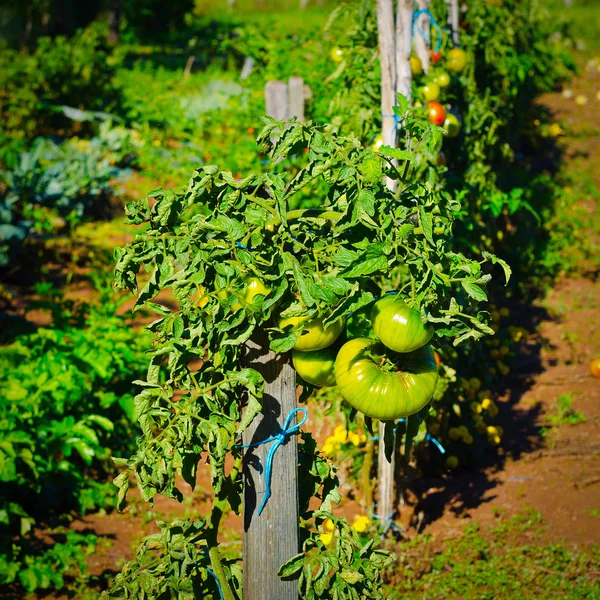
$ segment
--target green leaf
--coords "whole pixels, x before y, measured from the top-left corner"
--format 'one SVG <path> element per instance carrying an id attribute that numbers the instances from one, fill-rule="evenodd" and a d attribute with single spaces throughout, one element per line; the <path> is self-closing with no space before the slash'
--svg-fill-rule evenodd
<path id="1" fill-rule="evenodd" d="M 480 302 L 487 301 L 487 296 L 483 289 L 472 280 L 466 279 L 461 281 L 462 286 L 469 296 L 476 300 Z"/>
<path id="2" fill-rule="evenodd" d="M 300 553 L 290 559 L 283 565 L 279 568 L 278 573 L 279 578 L 289 578 L 295 575 L 302 570 L 304 564 L 305 556 L 303 553 Z"/>

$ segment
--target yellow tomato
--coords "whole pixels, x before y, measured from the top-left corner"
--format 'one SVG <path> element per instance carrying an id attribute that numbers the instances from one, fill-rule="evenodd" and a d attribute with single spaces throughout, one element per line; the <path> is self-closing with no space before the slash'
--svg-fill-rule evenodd
<path id="1" fill-rule="evenodd" d="M 428 102 L 436 101 L 439 97 L 440 93 L 440 89 L 439 85 L 433 82 L 430 82 L 420 88 L 420 92 L 424 99 Z"/>
<path id="2" fill-rule="evenodd" d="M 467 63 L 467 56 L 463 49 L 457 48 L 452 48 L 447 54 L 447 69 L 454 73 L 458 73 L 462 72 Z"/>
<path id="3" fill-rule="evenodd" d="M 330 52 L 330 56 L 334 62 L 338 63 L 342 62 L 342 61 L 344 57 L 344 51 L 340 48 L 338 47 L 334 47 Z"/>
<path id="4" fill-rule="evenodd" d="M 370 148 L 375 152 L 379 152 L 379 150 L 383 144 L 383 139 L 382 135 L 379 135 L 374 138 L 373 143 Z"/>
<path id="5" fill-rule="evenodd" d="M 410 65 L 411 71 L 413 75 L 418 75 L 422 73 L 423 69 L 422 62 L 419 57 L 415 56 L 411 56 L 410 59 Z"/>

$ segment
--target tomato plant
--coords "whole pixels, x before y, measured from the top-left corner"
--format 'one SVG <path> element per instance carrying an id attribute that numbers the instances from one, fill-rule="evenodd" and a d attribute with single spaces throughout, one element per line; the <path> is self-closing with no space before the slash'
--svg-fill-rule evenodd
<path id="1" fill-rule="evenodd" d="M 146 226 L 117 256 L 116 282 L 137 293 L 136 305 L 148 305 L 159 317 L 150 327 L 155 336 L 146 381 L 138 382 L 142 389 L 134 401 L 143 432 L 136 455 L 116 462 L 123 470 L 115 481 L 121 507 L 133 476 L 147 501 L 159 493 L 181 499 L 176 476 L 193 484 L 199 459 L 206 454 L 211 464 L 215 511 L 209 521 L 185 532 L 182 544 L 192 544 L 194 538 L 208 544 L 211 562 L 218 565 L 220 583 L 230 598 L 240 595 L 235 566 L 220 559 L 216 541 L 223 512 L 240 511 L 240 452 L 235 441 L 262 408 L 262 379 L 258 373 L 240 364 L 244 342 L 266 330 L 271 350 L 279 354 L 293 350 L 312 321 L 319 324 L 319 338 L 332 327 L 338 336 L 348 315 L 372 304 L 394 273 L 397 287 L 430 325 L 440 327 L 440 335 L 458 344 L 490 334 L 487 314 L 476 307 L 485 297 L 484 287 L 491 276 L 482 272 L 482 262 L 469 259 L 451 249 L 453 213 L 459 208 L 447 196 L 410 176 L 411 151 L 382 146 L 377 154 L 356 139 L 329 133 L 325 127 L 291 122 L 286 126 L 267 117 L 258 141 L 275 164 L 285 167 L 292 153 L 305 159 L 299 169 L 248 175 L 239 179 L 213 165 L 196 170 L 185 193 L 157 191 L 126 208 L 129 222 Z M 314 466 L 320 459 L 307 433 L 302 436 L 308 446 L 300 464 L 300 476 L 313 483 L 304 486 L 309 495 L 320 490 L 324 511 L 335 496 L 335 478 L 331 469 Z M 270 291 L 256 296 L 244 310 L 234 310 L 232 304 L 210 293 L 204 307 L 193 301 L 190 294 L 201 285 L 208 290 L 240 290 L 254 276 Z M 407 139 L 423 138 L 425 145 L 439 140 L 439 133 L 424 121 L 412 117 L 406 101 L 400 96 L 398 114 L 405 124 Z M 291 209 L 290 204 L 300 188 L 318 184 L 324 191 L 319 209 Z M 430 382 L 437 371 L 431 350 L 424 348 L 413 357 L 418 368 L 435 370 L 423 378 Z M 303 521 L 320 527 L 320 514 L 309 509 L 309 496 L 300 502 Z M 170 288 L 176 304 L 171 307 L 159 302 L 157 294 Z M 120 577 L 114 594 L 133 588 L 135 581 Z M 336 571 L 328 585 L 342 588 L 346 574 Z M 399 182 L 395 194 L 383 182 L 384 175 Z M 225 457 L 231 453 L 237 468 L 225 470 Z M 325 561 L 333 549 L 319 548 L 318 559 Z M 169 582 L 153 580 L 157 596 Z M 420 400 L 410 399 L 403 410 L 416 410 Z M 301 318 L 301 323 L 281 326 L 281 320 Z M 142 271 L 149 273 L 140 289 L 137 280 Z M 316 560 L 307 549 L 299 561 Z M 313 545 L 319 529 L 306 532 Z M 191 367 L 196 359 L 203 360 L 201 369 Z M 365 549 L 364 560 L 371 560 L 372 550 Z M 503 263 L 489 254 L 490 263 Z M 445 226 L 433 227 L 437 217 Z M 209 564 L 199 559 L 198 570 Z M 403 163 L 396 169 L 391 158 Z"/>

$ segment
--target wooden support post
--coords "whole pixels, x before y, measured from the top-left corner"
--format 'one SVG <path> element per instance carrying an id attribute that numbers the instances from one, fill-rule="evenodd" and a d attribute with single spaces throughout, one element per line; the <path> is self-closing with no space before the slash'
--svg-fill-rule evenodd
<path id="1" fill-rule="evenodd" d="M 410 102 L 412 95 L 412 74 L 410 66 L 410 59 L 412 44 L 412 30 L 413 4 L 412 0 L 398 0 L 396 22 L 396 68 L 397 72 L 396 89 L 396 93 L 403 94 Z"/>
<path id="2" fill-rule="evenodd" d="M 299 122 L 304 121 L 304 83 L 302 78 L 298 77 L 290 77 L 288 84 L 289 117 L 296 116 Z"/>
<path id="3" fill-rule="evenodd" d="M 431 44 L 424 39 L 417 31 L 415 34 L 415 48 L 416 54 L 420 59 L 425 73 L 429 73 L 430 67 L 430 54 Z M 431 24 L 429 16 L 426 14 L 421 14 L 417 20 L 417 24 L 421 30 L 427 35 L 430 35 Z M 429 9 L 430 0 L 417 0 L 417 5 L 419 9 Z"/>
<path id="4" fill-rule="evenodd" d="M 283 445 L 278 448 L 274 455 L 271 482 L 271 495 L 259 517 L 258 510 L 266 490 L 265 465 L 271 444 L 261 445 L 244 450 L 244 509 L 243 513 L 244 525 L 243 554 L 244 568 L 244 600 L 298 600 L 297 581 L 282 581 L 277 575 L 278 570 L 286 561 L 299 552 L 299 514 L 297 478 L 298 466 L 298 445 L 297 435 L 291 435 Z M 260 372 L 266 380 L 262 416 L 256 418 L 243 435 L 243 445 L 262 441 L 280 433 L 287 417 L 296 407 L 296 375 L 288 354 L 278 355 L 269 350 L 267 335 L 260 334 L 246 344 L 244 365 Z"/>
<path id="5" fill-rule="evenodd" d="M 459 0 L 449 0 L 448 11 L 448 23 L 450 24 L 452 31 L 452 39 L 454 46 L 458 46 L 460 43 L 459 20 Z"/>
<path id="6" fill-rule="evenodd" d="M 396 104 L 396 96 L 399 92 L 410 100 L 412 75 L 410 67 L 410 59 L 412 40 L 412 19 L 413 11 L 412 0 L 398 0 L 396 19 L 394 19 L 394 8 L 392 0 L 377 0 L 377 14 L 380 52 L 382 95 L 381 103 L 382 113 L 382 136 L 384 144 L 397 147 L 398 122 L 393 116 L 393 108 Z M 393 452 L 391 463 L 386 460 L 384 448 L 384 424 L 380 423 L 379 429 L 378 478 L 378 495 L 377 514 L 384 518 L 391 517 L 395 513 L 394 496 L 394 475 L 395 461 Z M 395 190 L 396 182 L 388 178 L 385 183 L 390 189 Z"/>

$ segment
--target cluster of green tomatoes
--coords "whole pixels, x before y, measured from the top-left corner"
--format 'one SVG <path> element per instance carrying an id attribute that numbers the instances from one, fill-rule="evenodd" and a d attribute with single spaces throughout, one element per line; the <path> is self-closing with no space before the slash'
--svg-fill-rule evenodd
<path id="1" fill-rule="evenodd" d="M 409 307 L 398 294 L 387 294 L 377 301 L 355 312 L 347 318 L 342 318 L 326 326 L 322 319 L 308 316 L 294 316 L 281 318 L 277 326 L 283 331 L 296 334 L 296 340 L 291 353 L 294 367 L 301 380 L 315 387 L 337 386 L 341 395 L 349 405 L 369 417 L 384 420 L 396 420 L 418 412 L 430 402 L 434 394 L 438 378 L 439 357 L 429 344 L 434 332 L 432 327 L 422 321 L 419 311 Z M 253 303 L 257 295 L 269 296 L 270 290 L 260 279 L 254 277 L 247 280 L 241 293 L 231 304 L 231 311 L 236 312 Z M 199 307 L 205 306 L 208 299 L 204 287 L 196 300 Z M 218 298 L 229 302 L 230 292 L 222 290 L 217 293 Z"/>
<path id="2" fill-rule="evenodd" d="M 282 319 L 279 324 L 280 329 L 294 331 L 298 336 L 292 352 L 293 364 L 300 378 L 313 386 L 324 387 L 337 385 L 340 394 L 349 405 L 369 417 L 384 420 L 395 420 L 418 412 L 432 400 L 438 378 L 439 358 L 428 343 L 433 335 L 433 327 L 422 322 L 420 313 L 406 304 L 399 296 L 390 294 L 351 315 L 348 319 L 341 319 L 325 327 L 322 320 L 305 317 L 291 317 Z"/>

